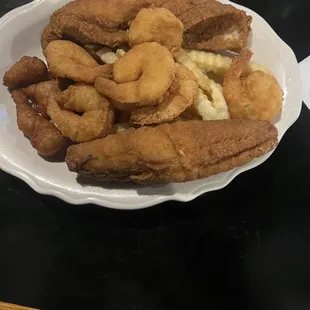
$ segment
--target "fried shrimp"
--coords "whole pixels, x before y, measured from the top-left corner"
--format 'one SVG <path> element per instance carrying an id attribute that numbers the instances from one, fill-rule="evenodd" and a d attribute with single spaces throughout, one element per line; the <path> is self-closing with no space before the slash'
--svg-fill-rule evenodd
<path id="1" fill-rule="evenodd" d="M 131 122 L 141 125 L 155 124 L 159 124 L 165 122 L 169 122 L 173 120 L 177 117 L 189 107 L 191 106 L 196 98 L 198 89 L 198 85 L 197 80 L 192 72 L 188 69 L 182 65 L 176 64 L 176 78 L 174 82 L 163 98 L 163 101 L 157 106 L 150 107 L 146 107 L 132 111 L 131 118 Z"/>
<path id="2" fill-rule="evenodd" d="M 210 72 L 222 77 L 226 74 L 232 62 L 232 58 L 223 56 L 219 54 L 216 54 L 208 52 L 192 50 L 185 50 L 186 54 L 190 57 L 190 59 L 198 65 L 198 67 L 206 71 L 206 72 Z M 266 67 L 255 62 L 251 61 L 246 66 L 244 74 L 248 75 L 256 71 L 261 71 L 269 75 L 273 76 L 273 73 Z"/>
<path id="3" fill-rule="evenodd" d="M 26 88 L 23 89 L 23 92 L 27 95 L 28 99 L 29 99 L 33 101 L 33 108 L 44 117 L 49 116 L 47 115 L 47 111 L 48 97 L 49 97 L 51 93 L 56 93 L 58 90 L 58 81 L 54 81 L 50 80 L 52 81 L 47 81 L 36 84 L 31 85 Z"/>
<path id="4" fill-rule="evenodd" d="M 150 43 L 145 43 L 135 46 L 121 58 L 115 62 L 113 67 L 114 81 L 108 79 L 103 77 L 98 77 L 95 82 L 96 89 L 102 94 L 125 105 L 119 105 L 118 108 L 122 109 L 126 109 L 126 104 L 134 103 L 138 106 L 147 106 L 157 104 L 157 100 L 170 88 L 175 76 L 175 67 L 173 58 L 168 49 L 155 42 Z"/>
<path id="5" fill-rule="evenodd" d="M 99 76 L 107 77 L 111 77 L 112 71 L 112 65 L 100 65 L 92 58 L 90 54 L 86 52 L 83 48 L 70 41 L 57 40 L 50 43 L 47 47 L 45 51 L 47 61 L 51 74 L 56 77 L 68 78 L 73 80 L 77 82 L 94 83 L 95 79 Z"/>
<path id="6" fill-rule="evenodd" d="M 184 27 L 181 21 L 173 14 L 168 10 L 164 8 L 149 8 L 140 10 L 136 17 L 131 24 L 128 34 L 129 41 L 129 45 L 134 46 L 146 42 L 156 42 L 166 47 L 170 50 L 173 48 L 180 48 L 182 44 L 183 40 L 182 36 L 183 36 Z"/>
<path id="7" fill-rule="evenodd" d="M 75 84 L 62 93 L 56 96 L 50 96 L 48 100 L 48 107 L 47 111 L 49 115 L 64 136 L 69 138 L 75 142 L 84 142 L 93 140 L 104 136 L 111 129 L 114 119 L 114 112 L 109 102 L 104 97 L 99 94 L 93 86 L 84 84 Z M 81 116 L 75 113 L 83 113 Z"/>
<path id="8" fill-rule="evenodd" d="M 29 104 L 28 99 L 24 92 L 20 90 L 16 90 L 12 92 L 12 97 L 16 105 L 17 121 L 18 126 L 19 130 L 23 132 L 26 137 L 28 137 L 32 145 L 37 151 L 40 155 L 45 156 L 52 156 L 62 149 L 66 145 L 67 139 L 62 136 L 60 132 L 53 123 L 49 121 L 37 113 Z"/>
<path id="9" fill-rule="evenodd" d="M 198 80 L 199 87 L 202 90 L 199 95 L 197 99 L 198 101 L 194 103 L 194 109 L 196 106 L 197 113 L 205 120 L 230 119 L 228 108 L 223 93 L 222 86 L 216 83 L 205 75 L 202 71 L 190 58 L 185 52 L 181 51 L 176 53 L 175 57 L 178 62 L 182 64 L 186 67 L 191 70 Z M 203 107 L 204 104 L 207 107 Z"/>
<path id="10" fill-rule="evenodd" d="M 245 50 L 239 57 L 234 59 L 225 77 L 223 86 L 225 98 L 226 98 L 230 113 L 232 118 L 242 119 L 263 120 L 271 120 L 282 110 L 283 92 L 277 81 L 274 77 L 267 74 L 261 71 L 255 71 L 249 75 L 244 77 L 242 75 L 244 69 L 250 61 L 252 54 L 249 50 Z"/>

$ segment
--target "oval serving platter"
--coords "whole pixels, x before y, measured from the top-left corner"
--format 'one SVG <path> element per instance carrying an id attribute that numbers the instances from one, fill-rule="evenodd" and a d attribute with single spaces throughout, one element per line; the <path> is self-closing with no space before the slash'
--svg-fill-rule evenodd
<path id="1" fill-rule="evenodd" d="M 271 156 L 272 152 L 245 165 L 234 170 L 204 179 L 186 183 L 155 186 L 141 186 L 133 184 L 104 183 L 100 184 L 95 182 L 81 184 L 76 180 L 77 174 L 68 171 L 65 162 L 48 161 L 39 156 L 31 146 L 29 142 L 17 128 L 15 106 L 7 89 L 1 84 L 0 89 L 1 102 L 0 107 L 0 168 L 4 171 L 13 175 L 23 180 L 39 193 L 52 195 L 72 204 L 79 204 L 92 203 L 111 208 L 120 209 L 138 209 L 152 206 L 169 200 L 184 201 L 190 201 L 204 193 L 217 190 L 226 186 L 238 175 L 261 164 Z M 251 47 L 254 53 L 253 60 L 266 66 L 273 71 L 284 92 L 284 104 L 282 113 L 275 123 L 279 133 L 279 142 L 285 133 L 298 118 L 300 114 L 302 104 L 301 89 L 301 80 L 296 58 L 290 47 L 282 41 L 265 20 L 253 11 L 237 4 L 233 4 L 253 17 L 251 40 Z M 28 4 L 11 11 L 0 19 L 0 35 L 2 42 L 0 46 L 0 76 L 2 77 L 9 67 L 24 55 L 35 56 L 44 59 L 41 49 L 40 36 L 44 26 L 48 23 L 50 15 L 69 1 L 63 0 L 36 0 Z M 232 3 L 228 1 L 221 1 L 225 3 Z"/>

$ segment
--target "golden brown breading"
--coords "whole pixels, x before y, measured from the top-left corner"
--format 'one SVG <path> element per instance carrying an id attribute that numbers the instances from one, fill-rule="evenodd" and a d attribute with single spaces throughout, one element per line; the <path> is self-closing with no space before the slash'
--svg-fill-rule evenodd
<path id="1" fill-rule="evenodd" d="M 52 16 L 50 22 L 52 33 L 47 35 L 46 31 L 42 37 L 42 44 L 43 50 L 54 37 L 61 38 L 65 35 L 78 40 L 80 44 L 97 43 L 110 46 L 118 46 L 127 41 L 127 35 L 128 21 L 133 19 L 140 9 L 151 5 L 151 0 L 100 0 L 79 0 L 70 2 L 62 8 L 56 11 Z"/>
<path id="2" fill-rule="evenodd" d="M 176 64 L 176 78 L 169 89 L 160 101 L 159 105 L 132 110 L 130 118 L 131 123 L 139 124 L 140 125 L 159 124 L 172 121 L 193 104 L 197 97 L 198 91 L 198 83 L 196 78 L 192 72 L 183 65 Z"/>
<path id="3" fill-rule="evenodd" d="M 50 24 L 48 24 L 44 29 L 41 35 L 41 45 L 44 53 L 46 48 L 49 43 L 55 40 L 57 40 L 61 38 L 61 35 L 60 37 L 55 34 L 52 32 L 52 28 Z"/>
<path id="4" fill-rule="evenodd" d="M 61 38 L 68 36 L 82 44 L 93 43 L 100 43 L 111 47 L 118 46 L 128 41 L 128 35 L 126 31 L 130 22 L 142 8 L 154 7 L 162 7 L 171 11 L 184 25 L 184 47 L 197 49 L 228 50 L 240 51 L 246 46 L 252 18 L 247 16 L 245 12 L 237 9 L 230 5 L 226 5 L 214 0 L 138 0 L 76 0 L 69 3 L 65 6 L 54 13 L 50 21 L 50 29 L 48 28 L 42 33 L 42 47 L 45 48 L 49 42 L 55 38 Z"/>
<path id="5" fill-rule="evenodd" d="M 44 62 L 38 58 L 34 57 L 24 56 L 9 69 L 5 74 L 3 78 L 3 84 L 8 87 L 14 89 L 28 86 L 29 85 L 38 83 L 44 81 L 48 79 L 48 71 L 46 66 Z"/>
<path id="6" fill-rule="evenodd" d="M 251 73 L 249 75 L 243 76 L 245 69 L 249 63 L 252 53 L 250 50 L 244 50 L 239 57 L 235 57 L 232 62 L 230 67 L 224 77 L 223 90 L 224 94 L 229 110 L 231 118 L 238 119 L 267 120 L 272 120 L 282 111 L 283 92 L 278 82 L 275 77 L 259 70 Z"/>
<path id="7" fill-rule="evenodd" d="M 61 134 L 54 124 L 47 120 L 36 112 L 29 104 L 27 96 L 20 90 L 16 90 L 12 92 L 12 97 L 16 105 L 17 119 L 18 128 L 29 138 L 32 145 L 38 152 L 41 156 L 51 156 L 55 154 L 63 148 L 67 141 Z"/>
<path id="8" fill-rule="evenodd" d="M 277 130 L 269 121 L 229 120 L 219 121 L 182 121 L 169 124 L 163 124 L 156 127 L 142 127 L 138 129 L 132 129 L 91 142 L 72 146 L 68 148 L 66 159 L 69 169 L 77 172 L 81 175 L 104 181 L 116 180 L 121 181 L 133 181 L 139 183 L 158 183 L 183 182 L 208 177 L 240 166 L 272 150 L 277 144 Z"/>
<path id="9" fill-rule="evenodd" d="M 120 103 L 117 107 L 121 110 L 127 110 L 129 106 L 133 103 L 138 107 L 156 105 L 159 98 L 165 94 L 172 84 L 175 77 L 175 65 L 173 57 L 167 48 L 155 42 L 148 42 L 135 46 L 122 57 L 115 62 L 113 66 L 113 71 L 114 81 L 100 76 L 95 81 L 95 87 L 101 94 Z"/>
<path id="10" fill-rule="evenodd" d="M 78 83 L 71 86 L 65 91 L 54 96 L 49 96 L 48 101 L 47 112 L 62 134 L 64 136 L 69 138 L 73 141 L 77 143 L 95 140 L 104 136 L 109 132 L 112 127 L 114 120 L 114 109 L 108 100 L 97 92 L 93 85 Z"/>
<path id="11" fill-rule="evenodd" d="M 252 17 L 248 16 L 244 11 L 238 9 L 231 5 L 227 5 L 214 0 L 197 0 L 193 1 L 187 0 L 171 0 L 165 2 L 162 6 L 168 9 L 180 19 L 184 25 L 184 35 L 183 48 L 199 49 L 207 49 L 216 51 L 221 50 L 230 50 L 239 52 L 240 51 L 247 46 L 247 41 L 249 34 Z"/>
<path id="12" fill-rule="evenodd" d="M 164 46 L 170 50 L 174 49 L 178 49 L 182 46 L 183 38 L 184 27 L 181 21 L 168 10 L 164 8 L 149 8 L 140 10 L 139 12 L 131 24 L 128 33 L 128 39 L 130 46 L 134 46 L 146 42 L 156 42 Z"/>
<path id="13" fill-rule="evenodd" d="M 95 61 L 91 55 L 78 45 L 70 41 L 62 40 L 57 40 L 50 43 L 45 50 L 46 58 L 50 73 L 55 77 L 71 79 L 77 82 L 93 83 L 98 76 L 102 76 L 106 78 L 111 78 L 113 67 L 112 65 L 100 65 Z"/>
<path id="14" fill-rule="evenodd" d="M 23 89 L 23 91 L 29 99 L 34 101 L 34 109 L 42 115 L 42 116 L 47 117 L 47 111 L 48 97 L 49 97 L 51 93 L 56 93 L 59 87 L 57 81 L 53 80 L 50 81 L 46 81 L 36 84 L 31 85 L 26 88 Z"/>

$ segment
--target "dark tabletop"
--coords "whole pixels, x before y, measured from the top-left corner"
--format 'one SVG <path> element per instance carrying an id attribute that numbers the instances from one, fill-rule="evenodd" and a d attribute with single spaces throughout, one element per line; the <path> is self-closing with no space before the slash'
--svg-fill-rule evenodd
<path id="1" fill-rule="evenodd" d="M 0 171 L 0 300 L 45 309 L 117 309 L 124 310 L 225 309 L 236 306 L 240 309 L 262 309 L 289 310 L 310 309 L 310 162 L 310 111 L 304 106 L 300 118 L 287 133 L 270 159 L 262 165 L 239 176 L 225 189 L 204 195 L 189 203 L 170 202 L 148 209 L 128 212 L 111 210 L 93 205 L 72 206 L 52 197 L 39 195 L 23 182 Z M 307 31 L 310 27 L 310 1 L 300 0 L 244 0 L 238 2 L 256 11 L 266 19 L 280 36 L 293 48 L 299 61 L 310 54 L 310 37 Z M 0 10 L 1 14 L 29 1 L 17 0 L 1 1 Z"/>

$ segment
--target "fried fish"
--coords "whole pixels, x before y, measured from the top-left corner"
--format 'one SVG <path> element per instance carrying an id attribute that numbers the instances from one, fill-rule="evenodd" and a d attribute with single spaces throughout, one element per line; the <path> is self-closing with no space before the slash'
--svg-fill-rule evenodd
<path id="1" fill-rule="evenodd" d="M 98 43 L 112 47 L 117 46 L 128 42 L 128 35 L 127 30 L 131 22 L 142 8 L 155 7 L 162 7 L 171 11 L 184 25 L 184 38 L 183 47 L 195 49 L 230 50 L 239 52 L 246 46 L 251 24 L 252 18 L 243 11 L 238 9 L 231 5 L 223 4 L 215 0 L 113 0 L 76 0 L 70 2 L 62 8 L 56 11 L 52 16 L 50 20 L 50 24 L 46 27 L 42 35 L 41 40 L 43 51 L 51 41 L 68 37 L 82 44 Z"/>
<path id="2" fill-rule="evenodd" d="M 184 182 L 208 177 L 241 166 L 270 151 L 277 145 L 277 129 L 268 121 L 234 120 L 222 120 L 220 121 L 182 121 L 169 124 L 165 123 L 156 127 L 142 127 L 138 129 L 131 129 L 91 142 L 70 146 L 67 151 L 66 162 L 70 170 L 77 172 L 81 175 L 103 181 L 133 181 L 140 184 L 157 183 Z"/>

